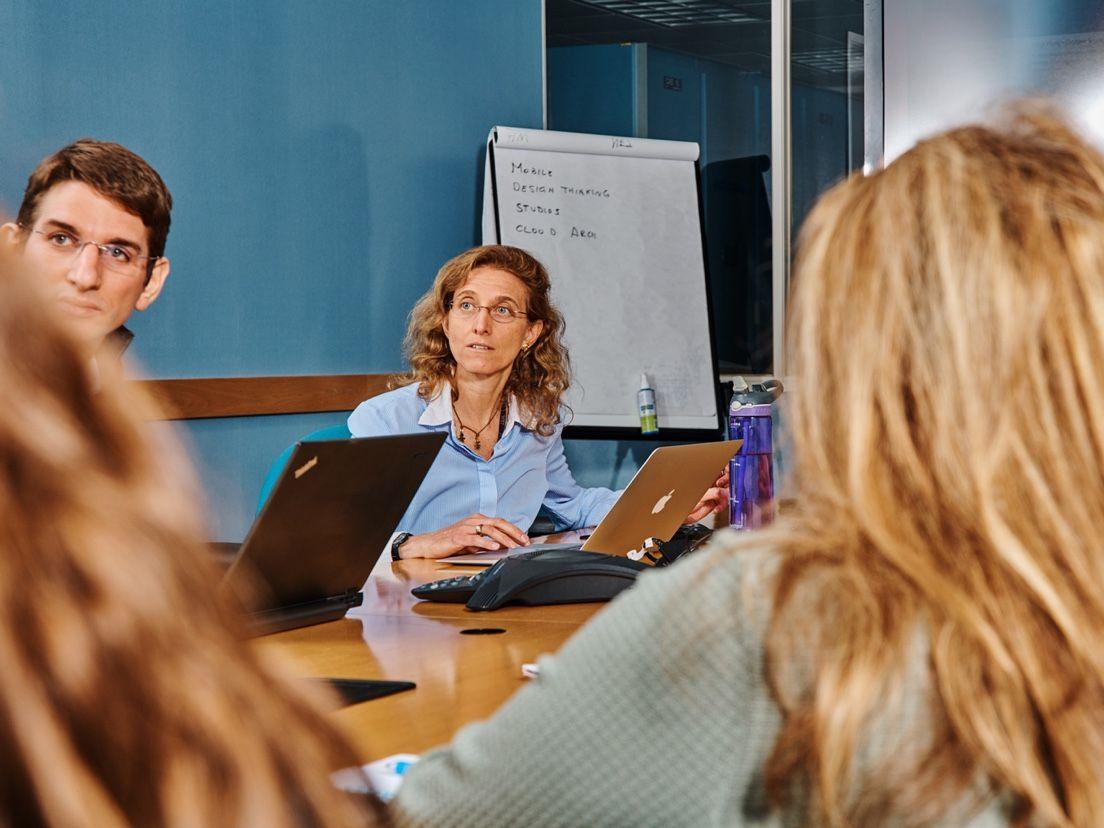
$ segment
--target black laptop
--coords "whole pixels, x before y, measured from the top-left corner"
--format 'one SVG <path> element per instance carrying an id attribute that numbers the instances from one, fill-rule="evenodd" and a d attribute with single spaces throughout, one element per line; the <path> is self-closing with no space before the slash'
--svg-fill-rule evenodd
<path id="1" fill-rule="evenodd" d="M 443 432 L 299 443 L 266 505 L 258 515 L 221 585 L 252 613 L 258 632 L 274 632 L 341 618 L 347 610 L 363 603 L 362 587 L 433 462 L 446 436 Z"/>

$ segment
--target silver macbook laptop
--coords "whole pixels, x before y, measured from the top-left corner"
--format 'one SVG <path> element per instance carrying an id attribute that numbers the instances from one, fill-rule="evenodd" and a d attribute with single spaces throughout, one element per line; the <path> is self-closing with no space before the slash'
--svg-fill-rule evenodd
<path id="1" fill-rule="evenodd" d="M 625 490 L 605 517 L 580 547 L 584 550 L 626 556 L 637 551 L 652 537 L 665 542 L 672 537 L 688 514 L 723 471 L 724 467 L 740 448 L 742 440 L 725 441 L 656 448 L 636 473 Z M 515 549 L 461 555 L 440 559 L 445 563 L 488 566 L 511 554 L 543 548 L 581 548 L 576 544 L 536 544 Z"/>

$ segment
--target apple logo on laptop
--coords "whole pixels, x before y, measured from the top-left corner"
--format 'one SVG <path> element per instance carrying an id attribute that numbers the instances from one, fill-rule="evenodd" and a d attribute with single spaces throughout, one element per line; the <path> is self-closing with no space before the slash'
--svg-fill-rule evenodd
<path id="1" fill-rule="evenodd" d="M 673 489 L 665 495 L 658 499 L 652 510 L 652 515 L 657 514 L 665 508 L 668 502 L 673 496 L 675 490 Z"/>

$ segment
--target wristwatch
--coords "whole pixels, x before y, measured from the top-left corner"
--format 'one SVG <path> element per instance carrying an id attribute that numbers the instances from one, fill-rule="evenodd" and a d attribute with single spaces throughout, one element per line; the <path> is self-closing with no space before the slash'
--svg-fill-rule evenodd
<path id="1" fill-rule="evenodd" d="M 400 557 L 399 550 L 402 544 L 404 543 L 412 537 L 412 533 L 408 532 L 400 532 L 391 543 L 391 557 L 392 561 L 399 561 Z"/>

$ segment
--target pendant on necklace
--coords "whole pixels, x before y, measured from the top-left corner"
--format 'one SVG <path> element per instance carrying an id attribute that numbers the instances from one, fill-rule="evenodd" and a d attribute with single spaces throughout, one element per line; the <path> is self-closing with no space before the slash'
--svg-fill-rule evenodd
<path id="1" fill-rule="evenodd" d="M 480 450 L 480 435 L 477 433 L 475 437 L 474 448 L 477 452 Z"/>

